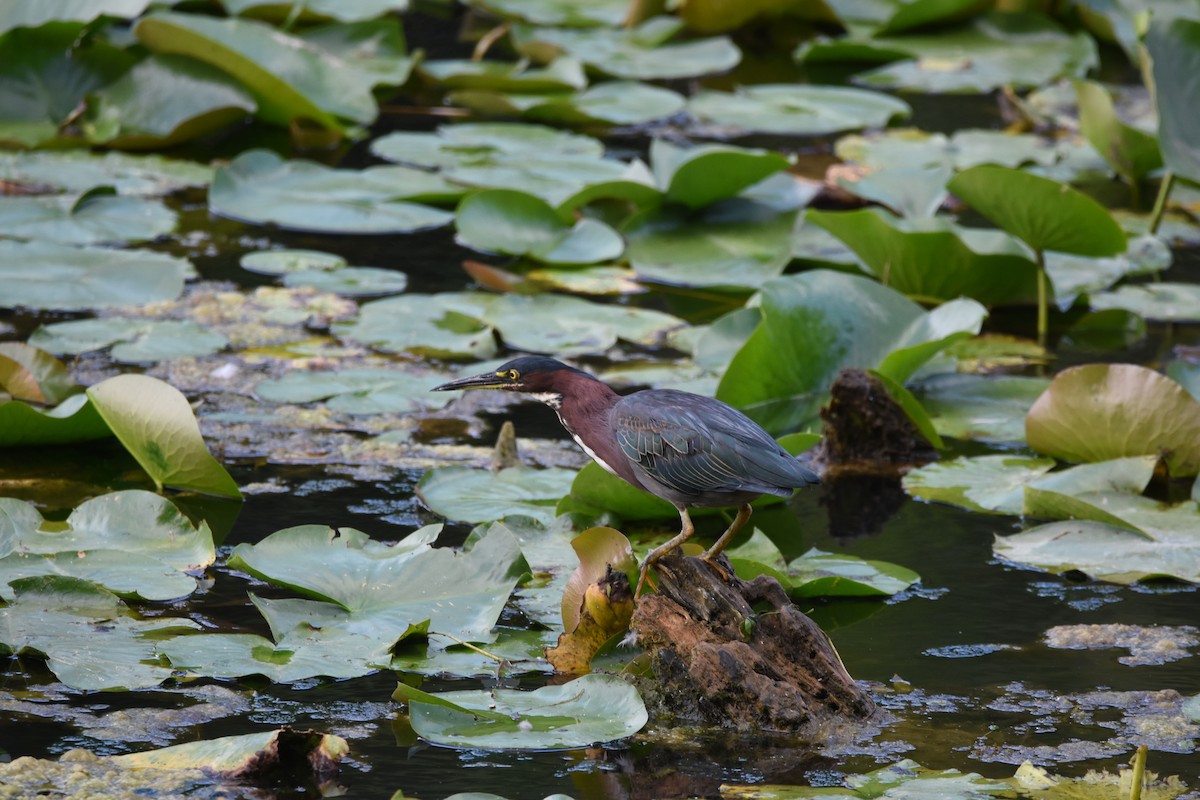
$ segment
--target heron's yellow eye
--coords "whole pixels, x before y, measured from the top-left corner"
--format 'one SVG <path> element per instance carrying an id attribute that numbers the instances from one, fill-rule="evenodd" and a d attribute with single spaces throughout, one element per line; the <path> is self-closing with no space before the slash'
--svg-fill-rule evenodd
<path id="1" fill-rule="evenodd" d="M 514 381 L 518 380 L 520 377 L 520 373 L 514 369 L 510 369 L 507 373 L 507 378 Z"/>

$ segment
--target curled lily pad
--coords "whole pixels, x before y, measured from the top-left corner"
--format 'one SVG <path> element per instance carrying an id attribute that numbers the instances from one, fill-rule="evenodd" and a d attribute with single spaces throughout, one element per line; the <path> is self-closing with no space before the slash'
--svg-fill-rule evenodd
<path id="1" fill-rule="evenodd" d="M 559 50 L 578 59 L 594 69 L 619 78 L 634 79 L 664 79 L 692 77 L 729 70 L 741 61 L 741 53 L 728 37 L 718 36 L 679 43 L 667 43 L 682 27 L 682 22 L 673 18 L 659 16 L 646 21 L 632 29 L 599 28 L 580 30 L 514 25 L 513 38 L 519 51 L 537 58 Z"/>
<path id="2" fill-rule="evenodd" d="M 19 401 L 0 402 L 0 447 L 56 444 L 89 441 L 111 437 L 112 432 L 84 393 L 80 393 L 67 398 L 54 407 L 45 409 Z"/>
<path id="3" fill-rule="evenodd" d="M 474 523 L 498 520 L 511 515 L 527 516 L 548 525 L 556 516 L 555 507 L 559 499 L 569 492 L 576 474 L 575 470 L 557 468 L 543 469 L 512 467 L 497 472 L 461 467 L 443 467 L 430 470 L 421 478 L 417 488 L 418 495 L 431 510 L 449 519 Z"/>
<path id="4" fill-rule="evenodd" d="M 703 145 L 688 149 L 677 147 L 662 139 L 655 139 L 651 145 L 650 155 L 651 167 L 657 183 L 668 199 L 693 209 L 703 207 L 719 200 L 731 198 L 764 179 L 787 168 L 788 162 L 785 157 L 775 152 L 722 145 Z"/>
<path id="5" fill-rule="evenodd" d="M 228 342 L 224 336 L 190 320 L 156 320 L 119 317 L 104 318 L 54 323 L 40 327 L 30 337 L 30 343 L 58 355 L 66 354 L 73 355 L 112 347 L 111 355 L 114 360 L 127 363 L 153 362 L 167 359 L 202 356 L 217 352 L 227 346 Z"/>
<path id="6" fill-rule="evenodd" d="M 419 736 L 435 743 L 449 746 L 495 750 L 572 749 L 631 736 L 646 724 L 648 715 L 637 690 L 616 675 L 590 674 L 557 686 L 547 686 L 528 692 L 504 689 L 455 691 L 431 694 L 400 683 L 393 697 L 408 704 L 411 723 Z"/>
<path id="7" fill-rule="evenodd" d="M 5 285 L 0 304 L 7 307 L 27 307 L 40 309 L 81 310 L 173 300 L 182 293 L 185 276 L 191 269 L 189 261 L 161 253 L 143 250 L 118 250 L 94 247 L 76 247 L 55 242 L 38 240 L 27 242 L 0 240 L 0 280 Z"/>
<path id="8" fill-rule="evenodd" d="M 10 342 L 0 342 L 0 391 L 8 395 L 8 399 L 35 403 L 43 405 L 54 405 L 81 391 L 72 378 L 65 365 L 46 351 L 28 343 Z"/>
<path id="9" fill-rule="evenodd" d="M 286 161 L 271 151 L 251 150 L 241 154 L 228 165 L 217 170 L 209 194 L 210 209 L 216 214 L 259 224 L 272 223 L 285 228 L 332 233 L 401 233 L 443 226 L 452 219 L 452 214 L 408 199 L 449 199 L 461 194 L 462 190 L 451 187 L 438 177 L 422 171 L 393 166 L 368 168 L 364 170 L 334 169 L 305 160 Z"/>
<path id="10" fill-rule="evenodd" d="M 32 505 L 12 498 L 0 498 L 0 516 L 6 520 L 5 538 L 11 537 L 7 547 L 0 542 L 0 596 L 10 602 L 15 598 L 9 583 L 19 578 L 41 575 L 62 575 L 91 581 L 119 595 L 150 600 L 172 600 L 194 592 L 198 580 L 187 572 L 204 569 L 214 561 L 215 552 L 212 535 L 207 524 L 194 525 L 167 499 L 149 492 L 133 490 L 104 495 L 87 501 L 74 509 L 64 523 L 47 523 Z"/>
<path id="11" fill-rule="evenodd" d="M 1153 455 L 1162 457 L 1174 475 L 1195 475 L 1200 472 L 1200 403 L 1171 379 L 1145 367 L 1128 364 L 1096 364 L 1069 368 L 1058 374 L 1047 390 L 1032 407 L 1027 418 L 1026 428 L 1028 444 L 1036 451 L 1069 461 L 1088 462 L 1135 455 Z"/>
<path id="12" fill-rule="evenodd" d="M 709 90 L 702 91 L 688 101 L 687 111 L 700 122 L 736 131 L 747 131 L 806 136 L 820 136 L 842 131 L 884 126 L 894 117 L 905 117 L 912 114 L 908 104 L 896 98 L 880 93 L 844 87 L 786 84 L 763 84 L 741 88 L 733 93 Z"/>
<path id="13" fill-rule="evenodd" d="M 459 239 L 470 247 L 512 255 L 524 255 L 545 263 L 558 264 L 565 263 L 586 264 L 615 260 L 625 248 L 621 237 L 607 225 L 597 220 L 584 218 L 570 225 L 563 221 L 553 208 L 538 197 L 513 190 L 496 189 L 476 193 L 466 198 L 459 206 L 456 221 Z"/>

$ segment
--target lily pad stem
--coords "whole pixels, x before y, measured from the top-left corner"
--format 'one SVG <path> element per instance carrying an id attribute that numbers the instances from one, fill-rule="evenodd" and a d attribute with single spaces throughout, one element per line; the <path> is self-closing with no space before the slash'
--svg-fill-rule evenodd
<path id="1" fill-rule="evenodd" d="M 511 27 L 511 23 L 505 22 L 495 27 L 482 36 L 476 45 L 472 53 L 471 60 L 476 62 L 482 61 L 487 52 L 493 44 L 507 34 Z"/>
<path id="2" fill-rule="evenodd" d="M 508 663 L 508 659 L 498 656 L 459 638 L 451 634 L 434 631 L 430 631 L 430 635 L 442 636 L 452 640 L 456 643 L 476 652 L 502 665 Z"/>
<path id="3" fill-rule="evenodd" d="M 1175 180 L 1175 176 L 1173 172 L 1168 171 L 1163 176 L 1151 215 L 1149 224 L 1148 233 L 1152 235 L 1156 235 L 1164 214 L 1169 195 Z"/>
<path id="4" fill-rule="evenodd" d="M 1037 325 L 1038 343 L 1043 349 L 1046 345 L 1048 326 L 1047 275 L 1046 277 L 1044 252 L 1039 248 L 1036 252 L 1037 278 Z"/>
<path id="5" fill-rule="evenodd" d="M 1140 800 L 1142 793 L 1148 749 L 1147 745 L 1143 744 L 1138 746 L 1134 757 L 1132 781 L 1130 792 L 1130 800 Z"/>

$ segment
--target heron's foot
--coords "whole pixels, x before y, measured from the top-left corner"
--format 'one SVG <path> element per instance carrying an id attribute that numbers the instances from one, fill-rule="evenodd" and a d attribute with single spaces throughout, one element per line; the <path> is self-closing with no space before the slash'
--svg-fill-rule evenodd
<path id="1" fill-rule="evenodd" d="M 713 553 L 711 549 L 704 553 L 700 558 L 713 569 L 721 575 L 722 579 L 727 582 L 731 579 L 731 573 L 715 561 L 716 557 L 720 555 L 720 551 Z"/>
<path id="2" fill-rule="evenodd" d="M 647 582 L 652 589 L 656 589 L 653 582 L 649 577 L 649 568 L 651 566 L 648 559 L 642 565 L 640 569 L 638 582 L 635 590 L 634 597 L 635 602 L 639 598 Z"/>

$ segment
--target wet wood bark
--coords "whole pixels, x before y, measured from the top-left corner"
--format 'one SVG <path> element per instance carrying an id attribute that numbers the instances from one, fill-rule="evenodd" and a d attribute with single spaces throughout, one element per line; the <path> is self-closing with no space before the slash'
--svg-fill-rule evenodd
<path id="1" fill-rule="evenodd" d="M 658 592 L 641 598 L 631 622 L 640 646 L 650 653 L 656 682 L 648 693 L 654 709 L 684 723 L 720 726 L 750 732 L 810 733 L 831 720 L 863 720 L 873 715 L 876 706 L 867 692 L 853 681 L 824 632 L 792 603 L 778 582 L 765 575 L 748 582 L 738 579 L 722 556 L 728 579 L 699 558 L 669 555 L 658 562 Z"/>

